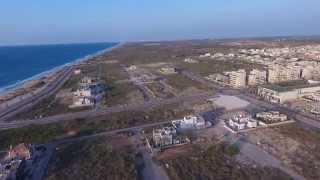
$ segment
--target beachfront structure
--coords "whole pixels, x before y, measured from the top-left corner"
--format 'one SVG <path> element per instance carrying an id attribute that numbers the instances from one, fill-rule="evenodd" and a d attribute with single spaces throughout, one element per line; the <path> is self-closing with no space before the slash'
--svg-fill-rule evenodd
<path id="1" fill-rule="evenodd" d="M 258 87 L 258 89 L 257 94 L 264 99 L 271 102 L 278 103 L 283 103 L 288 101 L 295 100 L 302 97 L 314 94 L 316 92 L 320 91 L 320 84 L 312 84 L 306 83 L 292 82 L 293 85 L 286 84 L 288 85 L 275 84 L 263 85 L 262 85 Z"/>
<path id="2" fill-rule="evenodd" d="M 270 111 L 266 112 L 261 112 L 256 114 L 256 118 L 259 120 L 263 121 L 265 123 L 270 124 L 280 122 L 287 121 L 288 119 L 287 115 L 283 114 L 278 111 Z"/>
<path id="3" fill-rule="evenodd" d="M 172 121 L 172 125 L 178 130 L 196 129 L 200 129 L 205 128 L 205 120 L 200 116 L 196 116 L 190 115 L 185 117 L 181 120 L 176 120 Z"/>
<path id="4" fill-rule="evenodd" d="M 254 86 L 264 84 L 266 84 L 267 78 L 267 71 L 263 70 L 254 69 L 251 71 L 250 72 L 248 76 L 248 85 L 250 86 Z"/>

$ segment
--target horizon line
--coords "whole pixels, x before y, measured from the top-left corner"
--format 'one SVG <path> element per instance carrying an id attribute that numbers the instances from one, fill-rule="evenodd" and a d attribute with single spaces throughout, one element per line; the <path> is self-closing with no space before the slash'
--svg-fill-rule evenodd
<path id="1" fill-rule="evenodd" d="M 137 40 L 117 41 L 107 41 L 77 42 L 71 42 L 51 43 L 29 43 L 31 44 L 19 43 L 14 44 L 2 45 L 0 43 L 0 47 L 7 47 L 28 46 L 36 46 L 65 45 L 89 44 L 95 44 L 112 43 L 116 44 L 123 43 L 130 43 L 151 42 L 166 42 L 183 41 L 204 40 L 232 40 L 251 39 L 255 39 L 276 38 L 308 38 L 315 37 L 320 38 L 320 34 L 314 34 L 312 35 L 273 35 L 267 36 L 269 35 L 263 36 L 236 36 L 212 38 L 213 37 L 203 38 L 189 38 L 191 39 L 185 38 L 168 39 L 150 40 Z"/>

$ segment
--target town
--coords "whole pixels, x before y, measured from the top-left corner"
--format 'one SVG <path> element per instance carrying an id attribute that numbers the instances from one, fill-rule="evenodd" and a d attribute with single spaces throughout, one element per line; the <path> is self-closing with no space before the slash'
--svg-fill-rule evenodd
<path id="1" fill-rule="evenodd" d="M 98 171 L 102 174 L 112 176 L 113 167 L 124 177 L 147 179 L 151 176 L 155 179 L 184 179 L 189 175 L 195 177 L 201 170 L 212 166 L 212 170 L 204 172 L 207 177 L 217 176 L 217 179 L 230 179 L 233 173 L 241 174 L 239 179 L 318 179 L 320 163 L 318 152 L 319 148 L 320 108 L 320 41 L 302 41 L 289 39 L 247 40 L 211 40 L 126 43 L 109 52 L 72 66 L 65 70 L 67 74 L 53 94 L 42 96 L 37 102 L 28 96 L 24 98 L 8 98 L 0 104 L 0 136 L 1 144 L 0 179 L 47 179 L 52 180 L 66 177 L 75 179 Z M 33 98 L 37 93 L 42 89 L 34 91 Z M 55 76 L 65 74 L 59 71 Z M 99 169 L 103 164 L 106 168 Z"/>

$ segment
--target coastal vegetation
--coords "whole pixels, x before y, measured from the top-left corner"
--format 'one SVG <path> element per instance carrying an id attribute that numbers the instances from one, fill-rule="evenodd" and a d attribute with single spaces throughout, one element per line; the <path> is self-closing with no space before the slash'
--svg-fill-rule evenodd
<path id="1" fill-rule="evenodd" d="M 97 139 L 88 141 L 84 141 L 62 146 L 58 148 L 55 158 L 51 162 L 49 166 L 49 170 L 47 180 L 59 180 L 61 179 L 70 180 L 76 179 L 83 180 L 117 179 L 128 180 L 137 179 L 137 174 L 135 168 L 134 156 L 134 152 L 132 146 L 126 143 L 123 145 L 113 145 L 110 141 L 110 137 L 105 138 Z"/>
<path id="2" fill-rule="evenodd" d="M 236 160 L 236 156 L 239 151 L 236 147 L 225 143 L 218 143 L 220 144 L 215 144 L 206 149 L 200 147 L 195 145 L 193 148 L 193 151 L 181 156 L 161 160 L 162 164 L 164 165 L 169 176 L 171 180 L 185 180 L 208 179 L 234 179 L 238 180 L 259 179 L 269 180 L 276 179 L 288 180 L 292 178 L 291 177 L 277 169 L 267 167 L 253 166 L 249 164 L 241 164 Z"/>
<path id="3" fill-rule="evenodd" d="M 0 149 L 7 149 L 10 145 L 14 145 L 18 144 L 22 142 L 29 143 L 44 143 L 58 139 L 75 137 L 79 136 L 88 135 L 95 133 L 117 129 L 126 128 L 139 125 L 170 120 L 178 118 L 182 118 L 186 114 L 193 112 L 187 109 L 182 108 L 182 106 L 178 104 L 173 104 L 168 106 L 163 106 L 146 110 L 136 111 L 129 111 L 118 113 L 109 114 L 108 116 L 103 116 L 93 119 L 76 119 L 63 122 L 44 125 L 33 125 L 16 129 L 12 129 L 8 130 L 0 131 Z"/>

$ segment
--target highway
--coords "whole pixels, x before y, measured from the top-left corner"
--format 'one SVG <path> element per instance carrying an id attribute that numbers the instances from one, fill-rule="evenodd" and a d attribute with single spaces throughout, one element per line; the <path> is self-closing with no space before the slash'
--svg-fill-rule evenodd
<path id="1" fill-rule="evenodd" d="M 159 100 L 151 100 L 142 104 L 121 105 L 102 109 L 94 110 L 90 110 L 72 113 L 62 114 L 43 118 L 39 119 L 27 120 L 19 120 L 7 122 L 0 122 L 0 130 L 2 130 L 18 128 L 34 124 L 40 125 L 43 124 L 55 123 L 60 122 L 67 121 L 84 118 L 93 118 L 98 117 L 105 116 L 109 114 L 122 112 L 129 111 L 143 111 L 149 108 L 178 103 L 183 102 L 191 102 L 197 100 L 205 100 L 213 96 L 213 94 L 203 93 L 205 94 L 198 94 L 191 96 L 181 96 L 169 99 Z"/>
<path id="2" fill-rule="evenodd" d="M 30 108 L 38 103 L 42 100 L 52 95 L 58 90 L 61 88 L 61 87 L 69 78 L 73 72 L 74 68 L 73 66 L 68 66 L 63 69 L 62 70 L 61 75 L 44 87 L 44 89 L 36 94 L 28 98 L 22 99 L 21 100 L 14 104 L 9 106 L 5 109 L 0 110 L 0 121 L 4 121 L 12 117 L 18 113 L 22 112 Z"/>

